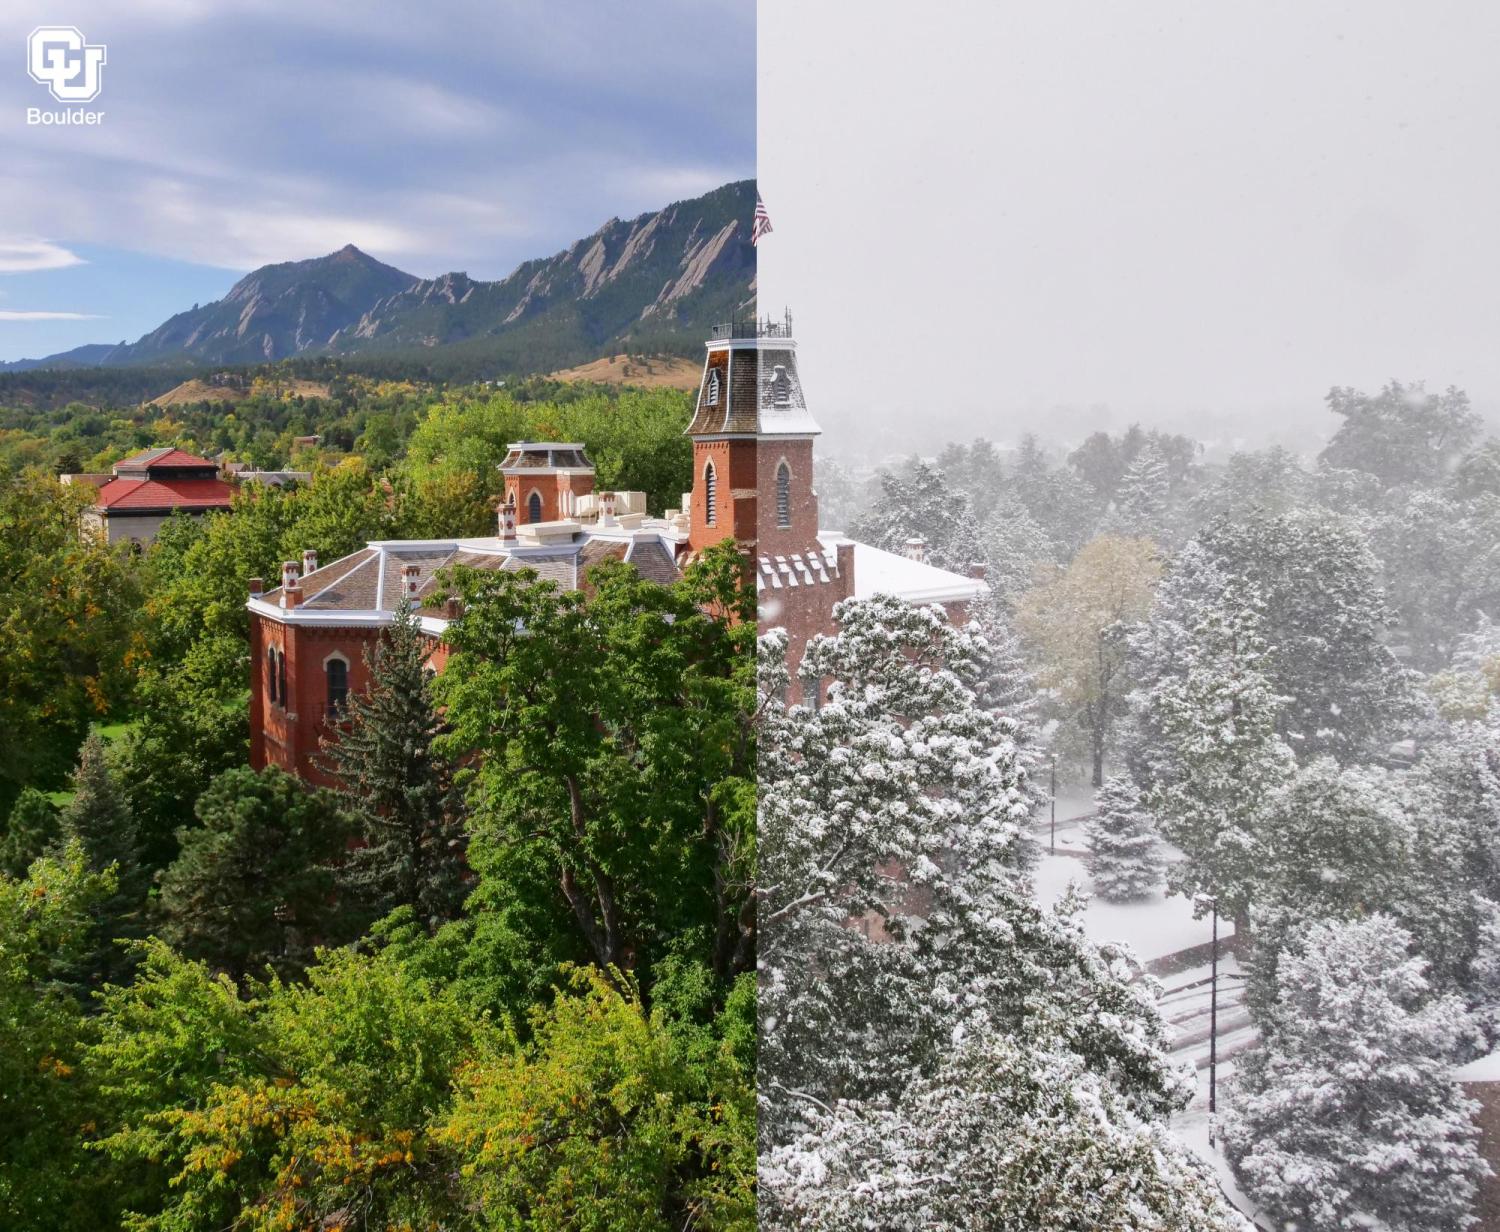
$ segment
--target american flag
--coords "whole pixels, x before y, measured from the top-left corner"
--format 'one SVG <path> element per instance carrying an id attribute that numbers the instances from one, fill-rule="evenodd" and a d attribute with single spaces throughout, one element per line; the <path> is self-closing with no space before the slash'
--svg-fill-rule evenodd
<path id="1" fill-rule="evenodd" d="M 759 239 L 773 231 L 767 210 L 758 193 L 757 197 L 752 227 L 751 241 L 753 246 L 758 244 Z"/>

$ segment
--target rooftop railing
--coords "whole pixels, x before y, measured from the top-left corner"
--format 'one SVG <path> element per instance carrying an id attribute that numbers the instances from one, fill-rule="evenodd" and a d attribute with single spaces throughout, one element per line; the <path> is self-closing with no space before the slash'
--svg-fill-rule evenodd
<path id="1" fill-rule="evenodd" d="M 788 310 L 781 321 L 766 317 L 720 323 L 712 326 L 709 335 L 711 341 L 745 338 L 789 338 L 793 336 L 791 315 Z"/>

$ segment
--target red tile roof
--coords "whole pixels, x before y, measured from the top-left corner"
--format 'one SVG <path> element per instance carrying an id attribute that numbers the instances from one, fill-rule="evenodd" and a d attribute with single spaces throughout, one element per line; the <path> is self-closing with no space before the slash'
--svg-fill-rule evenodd
<path id="1" fill-rule="evenodd" d="M 199 457 L 175 448 L 156 448 L 122 460 L 115 466 L 136 469 L 147 466 L 152 469 L 163 468 L 214 468 L 217 464 L 211 460 Z"/>
<path id="2" fill-rule="evenodd" d="M 232 503 L 233 487 L 219 479 L 172 479 L 163 481 L 140 478 L 121 477 L 113 479 L 98 490 L 95 507 L 107 510 L 131 510 L 184 508 L 191 509 L 229 508 Z"/>

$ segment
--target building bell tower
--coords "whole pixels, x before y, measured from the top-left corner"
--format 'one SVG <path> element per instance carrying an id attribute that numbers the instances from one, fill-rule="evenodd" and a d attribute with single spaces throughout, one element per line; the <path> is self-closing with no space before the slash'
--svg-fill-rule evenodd
<path id="1" fill-rule="evenodd" d="M 711 332 L 694 417 L 687 431 L 694 445 L 689 548 L 695 553 L 731 537 L 756 578 L 760 627 L 787 629 L 789 664 L 795 669 L 809 637 L 834 630 L 833 606 L 854 593 L 853 544 L 843 540 L 825 548 L 819 538 L 818 504 L 814 485 L 814 441 L 821 431 L 807 408 L 796 362 L 796 347 L 789 313 L 781 322 L 767 319 L 716 326 Z"/>
<path id="2" fill-rule="evenodd" d="M 714 326 L 711 332 L 694 417 L 686 433 L 694 440 L 690 546 L 695 552 L 730 537 L 750 555 L 802 553 L 816 546 L 818 530 L 817 502 L 813 486 L 813 440 L 821 431 L 807 409 L 796 367 L 796 347 L 789 313 L 781 322 L 767 319 Z"/>

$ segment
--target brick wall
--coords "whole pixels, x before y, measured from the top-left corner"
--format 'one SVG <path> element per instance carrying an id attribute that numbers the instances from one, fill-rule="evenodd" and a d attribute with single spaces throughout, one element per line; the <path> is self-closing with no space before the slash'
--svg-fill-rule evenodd
<path id="1" fill-rule="evenodd" d="M 328 786 L 332 780 L 317 767 L 320 740 L 328 731 L 326 662 L 338 654 L 347 662 L 350 693 L 366 690 L 370 681 L 363 660 L 364 651 L 381 635 L 377 629 L 287 625 L 252 612 L 250 641 L 252 664 L 250 716 L 251 734 L 251 766 L 256 769 L 273 764 L 310 782 Z M 273 649 L 286 656 L 287 704 L 271 701 L 267 677 L 267 651 Z"/>
<path id="2" fill-rule="evenodd" d="M 534 474 L 528 473 L 507 476 L 505 480 L 505 499 L 515 504 L 518 524 L 525 524 L 532 520 L 529 515 L 529 502 L 533 490 L 541 497 L 542 512 L 539 521 L 556 521 L 571 515 L 564 510 L 564 494 L 570 493 L 575 498 L 594 492 L 594 476 L 590 474 L 560 474 L 542 470 Z"/>
<path id="3" fill-rule="evenodd" d="M 690 510 L 691 516 L 690 549 L 697 552 L 730 537 L 746 542 L 755 537 L 757 477 L 756 442 L 750 438 L 695 439 L 693 443 L 693 480 Z M 710 460 L 715 468 L 714 521 L 710 526 L 705 469 Z"/>
<path id="4" fill-rule="evenodd" d="M 818 529 L 818 511 L 813 479 L 813 443 L 811 439 L 770 439 L 757 441 L 756 485 L 758 496 L 757 536 L 759 554 L 773 555 L 804 551 L 815 540 Z M 784 464 L 788 472 L 789 526 L 782 526 L 779 519 L 777 473 Z"/>

